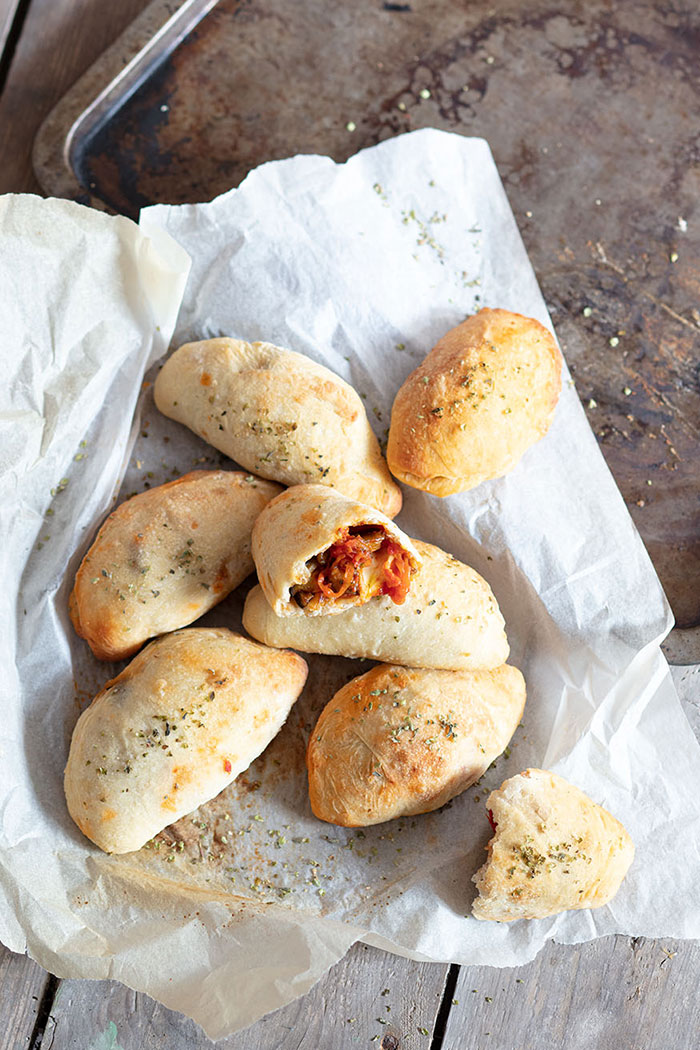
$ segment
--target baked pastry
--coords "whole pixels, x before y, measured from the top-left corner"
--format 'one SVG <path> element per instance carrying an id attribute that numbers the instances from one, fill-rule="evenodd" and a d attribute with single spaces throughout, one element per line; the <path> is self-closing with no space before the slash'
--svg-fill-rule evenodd
<path id="1" fill-rule="evenodd" d="M 255 523 L 252 540 L 252 551 L 260 584 L 268 601 L 276 615 L 315 615 L 341 612 L 351 606 L 365 603 L 378 595 L 386 594 L 397 606 L 403 603 L 421 559 L 411 540 L 386 516 L 325 486 L 303 485 L 287 489 L 268 504 Z"/>
<path id="2" fill-rule="evenodd" d="M 218 794 L 261 753 L 279 731 L 306 681 L 307 665 L 298 654 L 263 647 L 225 629 L 191 627 L 151 642 L 115 679 L 107 683 L 76 723 L 65 773 L 65 790 L 69 813 L 82 832 L 100 848 L 113 854 L 137 850 L 164 828 Z"/>
<path id="3" fill-rule="evenodd" d="M 68 606 L 76 633 L 85 638 L 98 660 L 117 660 L 133 655 L 147 639 L 187 625 L 212 608 L 252 572 L 251 537 L 253 523 L 268 501 L 281 491 L 280 486 L 238 471 L 196 471 L 135 496 L 122 504 L 107 518 L 79 567 Z"/>
<path id="4" fill-rule="evenodd" d="M 348 827 L 364 826 L 435 810 L 473 784 L 504 749 L 521 720 L 525 702 L 525 685 L 522 673 L 508 664 L 491 671 L 418 670 L 400 666 L 380 665 L 343 686 L 323 710 L 310 737 L 307 753 L 310 803 L 317 818 Z"/>
<path id="5" fill-rule="evenodd" d="M 403 604 L 398 607 L 387 594 L 331 616 L 277 616 L 266 600 L 260 587 L 255 587 L 246 598 L 242 623 L 251 635 L 269 645 L 294 648 L 303 651 L 373 659 L 410 666 L 455 670 L 493 669 L 506 661 L 509 651 L 503 619 L 493 594 L 486 581 L 473 570 L 437 547 L 413 540 L 422 561 Z"/>
<path id="6" fill-rule="evenodd" d="M 182 423 L 219 450 L 256 474 L 288 485 L 318 483 L 332 487 L 393 517 L 401 510 L 401 492 L 388 471 L 358 393 L 337 375 L 301 354 L 263 342 L 249 343 L 229 337 L 186 344 L 172 354 L 158 375 L 154 389 L 155 403 L 162 413 Z"/>
<path id="7" fill-rule="evenodd" d="M 488 796 L 487 807 L 494 834 L 487 847 L 488 860 L 472 878 L 479 892 L 472 909 L 476 919 L 492 919 L 505 922 L 523 918 L 542 918 L 572 909 L 595 908 L 608 903 L 617 892 L 633 860 L 635 847 L 623 825 L 578 789 L 556 774 L 538 769 L 528 769 L 506 781 Z"/>
<path id="8" fill-rule="evenodd" d="M 392 410 L 387 455 L 390 471 L 403 482 L 438 496 L 445 496 L 472 488 L 486 480 L 497 478 L 511 470 L 529 447 L 544 435 L 551 424 L 561 387 L 561 354 L 551 333 L 536 320 L 500 309 L 483 309 L 443 336 L 418 368 L 410 374 L 397 393 Z"/>

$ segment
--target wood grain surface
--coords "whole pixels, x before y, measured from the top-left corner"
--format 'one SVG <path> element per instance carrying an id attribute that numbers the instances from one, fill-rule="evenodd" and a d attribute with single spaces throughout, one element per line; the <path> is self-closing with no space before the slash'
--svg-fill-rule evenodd
<path id="1" fill-rule="evenodd" d="M 7 79 L 0 95 L 0 192 L 42 192 L 32 170 L 31 155 L 34 137 L 44 117 L 73 83 L 146 5 L 144 0 L 31 0 L 7 70 Z M 0 0 L 0 26 L 3 7 L 9 0 Z"/>
<path id="2" fill-rule="evenodd" d="M 213 1044 L 193 1022 L 116 982 L 62 981 L 44 1004 L 39 1026 L 35 1023 L 46 975 L 28 959 L 5 952 L 0 958 L 0 1050 L 31 1044 L 31 1050 L 208 1050 L 348 1050 L 359 1047 L 393 1050 L 545 1050 L 694 1050 L 700 1043 L 700 1001 L 697 995 L 697 976 L 700 971 L 700 944 L 669 939 L 655 941 L 617 936 L 575 946 L 548 944 L 533 962 L 519 968 L 463 967 L 448 987 L 448 966 L 413 962 L 358 944 L 307 995 L 237 1034 Z"/>
<path id="3" fill-rule="evenodd" d="M 35 1030 L 38 1016 L 46 987 L 51 983 L 48 974 L 28 957 L 11 953 L 0 945 L 0 1050 L 17 1050 L 24 1047 L 29 1047 Z"/>
<path id="4" fill-rule="evenodd" d="M 392 1050 L 414 1047 L 429 1050 L 430 1040 L 419 1029 L 433 1032 L 449 969 L 446 965 L 412 962 L 364 945 L 357 945 L 306 996 L 273 1013 L 245 1031 L 212 1044 L 197 1025 L 161 1005 L 114 982 L 62 981 L 54 1000 L 40 1050 L 83 1050 L 100 1044 L 100 1050 L 116 1050 L 117 1044 L 125 1050 L 201 1050 L 215 1046 L 225 1050 L 308 1050 L 368 1046 Z"/>
<path id="5" fill-rule="evenodd" d="M 7 44 L 13 27 L 14 20 L 20 5 L 20 0 L 0 0 L 0 86 L 8 65 L 3 59 L 6 46 L 12 46 Z"/>
<path id="6" fill-rule="evenodd" d="M 586 945 L 549 945 L 526 967 L 499 970 L 489 967 L 464 968 L 460 972 L 441 1050 L 529 1050 L 551 1048 L 566 1050 L 692 1050 L 700 1044 L 700 1002 L 697 996 L 697 976 L 700 971 L 700 945 L 694 942 L 654 941 L 619 936 L 603 938 Z"/>

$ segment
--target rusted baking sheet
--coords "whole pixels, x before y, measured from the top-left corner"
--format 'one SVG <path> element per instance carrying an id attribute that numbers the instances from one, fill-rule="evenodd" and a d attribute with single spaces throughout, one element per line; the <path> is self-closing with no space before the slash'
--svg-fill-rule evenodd
<path id="1" fill-rule="evenodd" d="M 410 129 L 433 126 L 489 140 L 589 419 L 668 593 L 680 627 L 700 624 L 700 221 L 696 202 L 700 193 L 699 109 L 700 11 L 696 5 L 636 0 L 623 4 L 501 0 L 330 3 L 326 0 L 222 0 L 198 23 L 211 1 L 169 7 L 159 0 L 55 110 L 37 141 L 36 172 L 46 189 L 135 216 L 146 203 L 204 201 L 237 184 L 255 164 L 301 152 L 325 153 L 342 162 L 359 149 Z M 128 66 L 147 39 L 150 51 Z M 159 23 L 170 27 L 154 37 Z"/>

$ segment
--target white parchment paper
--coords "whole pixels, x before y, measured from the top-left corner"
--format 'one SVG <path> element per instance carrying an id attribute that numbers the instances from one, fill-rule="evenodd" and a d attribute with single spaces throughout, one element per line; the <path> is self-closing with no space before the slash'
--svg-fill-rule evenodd
<path id="1" fill-rule="evenodd" d="M 0 261 L 14 281 L 8 298 L 3 274 L 0 299 L 12 322 L 0 351 L 10 386 L 3 417 L 2 514 L 4 545 L 3 666 L 7 668 L 0 831 L 1 939 L 61 975 L 117 978 L 194 1017 L 212 1037 L 220 1037 L 301 994 L 358 938 L 419 958 L 510 966 L 530 960 L 549 938 L 573 943 L 616 931 L 633 935 L 700 937 L 700 751 L 677 699 L 659 644 L 672 620 L 655 573 L 593 438 L 568 375 L 553 427 L 508 477 L 444 501 L 406 488 L 401 527 L 472 564 L 492 585 L 506 618 L 512 656 L 528 683 L 528 704 L 511 748 L 475 787 L 437 813 L 353 832 L 316 822 L 308 806 L 302 753 L 316 717 L 334 691 L 367 664 L 312 656 L 309 684 L 276 742 L 228 791 L 139 854 L 110 859 L 88 844 L 70 822 L 63 801 L 62 776 L 71 730 L 81 707 L 115 670 L 95 662 L 71 630 L 65 609 L 71 574 L 108 505 L 129 453 L 129 424 L 144 370 L 167 344 L 186 266 L 165 250 L 168 234 L 188 252 L 193 263 L 172 343 L 221 335 L 268 340 L 307 354 L 345 377 L 362 393 L 375 432 L 384 439 L 395 390 L 442 334 L 480 306 L 502 306 L 550 322 L 486 142 L 426 129 L 386 142 L 339 165 L 324 157 L 298 157 L 261 166 L 237 189 L 206 205 L 148 208 L 140 230 L 66 204 L 75 229 L 41 241 L 38 203 L 8 204 L 0 213 Z M 469 918 L 475 873 L 490 833 L 482 805 L 489 790 L 528 765 L 551 767 L 622 819 L 638 846 L 634 866 L 611 906 L 534 922 L 487 924 Z M 149 385 L 141 393 L 140 424 L 121 496 L 193 468 L 230 462 L 154 409 Z M 240 592 L 202 622 L 240 624 Z M 25 269 L 7 268 L 4 242 L 19 227 Z M 170 294 L 150 297 L 151 280 Z"/>

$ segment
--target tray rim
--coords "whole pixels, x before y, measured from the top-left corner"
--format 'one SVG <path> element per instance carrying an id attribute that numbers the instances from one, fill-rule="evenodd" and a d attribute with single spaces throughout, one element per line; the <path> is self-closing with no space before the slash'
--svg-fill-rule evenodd
<path id="1" fill-rule="evenodd" d="M 80 77 L 43 120 L 35 139 L 32 152 L 33 169 L 40 186 L 50 196 L 73 199 L 102 211 L 114 212 L 112 208 L 88 187 L 81 184 L 72 162 L 77 143 L 118 110 L 139 87 L 158 63 L 167 57 L 217 4 L 220 0 L 152 0 L 115 41 Z"/>

